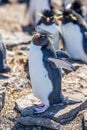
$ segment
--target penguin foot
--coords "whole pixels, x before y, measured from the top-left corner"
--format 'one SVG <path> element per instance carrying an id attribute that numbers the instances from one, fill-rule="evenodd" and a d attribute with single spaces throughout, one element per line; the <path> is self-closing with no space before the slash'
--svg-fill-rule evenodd
<path id="1" fill-rule="evenodd" d="M 43 106 L 35 107 L 34 110 L 34 114 L 37 114 L 45 112 L 47 109 L 49 107 L 43 104 Z"/>

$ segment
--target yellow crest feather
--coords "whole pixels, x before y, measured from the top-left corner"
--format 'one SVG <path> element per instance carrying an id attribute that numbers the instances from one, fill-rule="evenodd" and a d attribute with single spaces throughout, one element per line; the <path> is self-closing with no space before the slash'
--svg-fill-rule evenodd
<path id="1" fill-rule="evenodd" d="M 36 14 L 41 17 L 45 16 L 41 13 Z"/>
<path id="2" fill-rule="evenodd" d="M 77 21 L 77 18 L 71 14 L 68 15 L 74 20 Z"/>

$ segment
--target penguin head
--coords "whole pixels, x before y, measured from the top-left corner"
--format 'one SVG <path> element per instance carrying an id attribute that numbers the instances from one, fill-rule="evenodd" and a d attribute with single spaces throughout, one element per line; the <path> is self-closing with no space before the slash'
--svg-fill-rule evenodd
<path id="1" fill-rule="evenodd" d="M 82 8 L 83 6 L 81 0 L 71 0 L 71 3 L 70 3 L 65 6 L 63 6 L 62 14 L 62 18 L 60 19 L 58 19 L 66 22 L 64 23 L 69 22 L 75 22 L 76 24 L 77 20 L 76 16 L 74 16 L 71 10 L 72 10 L 79 14 L 80 15 L 82 15 L 83 11 Z"/>
<path id="2" fill-rule="evenodd" d="M 48 45 L 49 41 L 49 37 L 50 37 L 48 33 L 43 31 L 38 31 L 34 33 L 33 38 L 32 40 L 34 45 L 40 46 L 44 46 Z"/>
<path id="3" fill-rule="evenodd" d="M 72 13 L 72 9 L 68 9 L 64 8 L 65 9 L 59 10 L 61 11 L 57 10 L 55 12 L 56 15 L 55 18 L 63 23 L 74 22 L 75 22 L 76 24 L 77 20 L 76 16 Z"/>
<path id="4" fill-rule="evenodd" d="M 60 20 L 65 23 L 68 22 L 77 22 L 77 18 L 76 17 L 72 12 L 72 10 L 67 10 L 65 9 L 60 13 L 58 10 L 57 13 L 58 11 L 57 16 L 58 14 L 57 19 Z"/>
<path id="5" fill-rule="evenodd" d="M 55 20 L 54 19 L 53 11 L 51 10 L 44 10 L 42 13 L 41 19 L 42 23 L 46 24 L 44 25 L 49 25 L 53 24 Z"/>
<path id="6" fill-rule="evenodd" d="M 71 2 L 73 3 L 72 4 L 71 9 L 75 11 L 77 13 L 81 15 L 82 15 L 82 6 L 83 6 L 81 1 L 79 0 L 75 0 Z"/>

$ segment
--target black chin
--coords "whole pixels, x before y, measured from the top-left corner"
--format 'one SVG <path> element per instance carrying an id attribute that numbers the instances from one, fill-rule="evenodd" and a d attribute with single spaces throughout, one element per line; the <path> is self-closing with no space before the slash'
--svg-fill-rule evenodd
<path id="1" fill-rule="evenodd" d="M 33 44 L 37 46 L 44 46 L 48 43 L 46 41 L 42 42 L 41 40 L 37 39 L 33 39 Z"/>

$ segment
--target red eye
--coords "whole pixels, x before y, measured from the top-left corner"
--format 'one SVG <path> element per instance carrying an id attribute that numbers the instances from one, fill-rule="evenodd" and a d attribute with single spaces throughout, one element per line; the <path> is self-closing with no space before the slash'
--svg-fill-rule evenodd
<path id="1" fill-rule="evenodd" d="M 40 37 L 44 40 L 46 37 L 47 36 L 42 36 Z"/>

